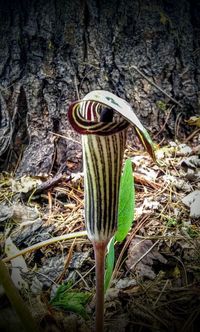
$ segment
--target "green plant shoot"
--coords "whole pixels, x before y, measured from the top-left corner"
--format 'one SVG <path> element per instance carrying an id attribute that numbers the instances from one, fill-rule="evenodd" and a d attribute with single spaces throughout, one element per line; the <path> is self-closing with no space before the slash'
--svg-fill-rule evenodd
<path id="1" fill-rule="evenodd" d="M 64 284 L 59 286 L 55 295 L 53 299 L 52 299 L 50 303 L 52 306 L 76 313 L 82 316 L 83 318 L 88 319 L 88 315 L 86 311 L 86 307 L 85 307 L 92 295 L 88 292 L 83 292 L 72 290 L 70 289 L 72 285 L 70 282 L 66 284 Z"/>

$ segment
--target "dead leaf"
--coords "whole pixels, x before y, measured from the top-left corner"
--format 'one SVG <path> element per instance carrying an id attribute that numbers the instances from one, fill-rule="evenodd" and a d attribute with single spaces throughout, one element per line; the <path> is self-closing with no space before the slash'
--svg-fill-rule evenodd
<path id="1" fill-rule="evenodd" d="M 200 218 L 200 190 L 195 190 L 183 198 L 182 201 L 186 206 L 190 207 L 190 217 L 192 218 L 196 218 L 196 219 Z"/>
<path id="2" fill-rule="evenodd" d="M 195 169 L 198 167 L 200 167 L 200 157 L 197 155 L 193 155 L 181 161 L 181 166 L 190 168 Z"/>
<path id="3" fill-rule="evenodd" d="M 28 268 L 24 259 L 23 256 L 20 256 L 16 258 L 12 260 L 11 259 L 11 264 L 12 268 L 11 277 L 15 285 L 18 289 L 24 289 L 28 290 L 28 284 L 22 277 L 22 273 L 26 273 L 28 272 Z M 12 256 L 19 252 L 19 251 L 15 245 L 12 241 L 10 237 L 6 239 L 5 246 L 5 252 L 7 255 L 8 256 Z"/>
<path id="4" fill-rule="evenodd" d="M 167 182 L 171 184 L 171 185 L 176 187 L 176 188 L 180 190 L 185 190 L 183 191 L 188 192 L 192 190 L 192 185 L 191 185 L 187 182 L 181 178 L 173 176 L 174 175 L 172 175 L 167 174 L 163 176 L 163 179 Z"/>
<path id="5" fill-rule="evenodd" d="M 167 260 L 159 253 L 157 248 L 156 248 L 151 240 L 141 240 L 136 238 L 131 241 L 128 251 L 128 259 L 126 260 L 126 264 L 129 270 L 130 270 L 138 275 L 139 277 L 144 278 L 154 279 L 156 276 L 155 272 L 153 270 L 153 265 L 155 261 L 165 264 L 166 264 Z"/>
<path id="6" fill-rule="evenodd" d="M 190 117 L 187 121 L 186 119 L 185 121 L 188 125 L 200 127 L 200 117 L 196 116 L 194 116 Z"/>
<path id="7" fill-rule="evenodd" d="M 17 180 L 15 179 L 11 179 L 12 191 L 15 193 L 27 193 L 31 190 L 36 188 L 39 184 L 40 186 L 42 182 L 39 178 L 30 177 L 28 176 L 24 176 Z"/>

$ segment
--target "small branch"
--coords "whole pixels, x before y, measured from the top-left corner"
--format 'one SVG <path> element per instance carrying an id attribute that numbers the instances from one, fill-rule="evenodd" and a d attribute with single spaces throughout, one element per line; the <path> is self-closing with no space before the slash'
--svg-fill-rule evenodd
<path id="1" fill-rule="evenodd" d="M 51 178 L 44 182 L 39 185 L 38 186 L 34 191 L 34 195 L 37 194 L 39 194 L 45 190 L 49 189 L 53 186 L 57 184 L 62 180 L 63 176 L 63 174 L 59 173 L 60 174 L 56 174 L 53 178 Z"/>
<path id="2" fill-rule="evenodd" d="M 140 229 L 146 222 L 148 220 L 149 216 L 147 215 L 148 216 L 144 216 L 141 221 L 133 230 L 131 235 L 127 238 L 125 243 L 116 262 L 114 270 L 112 276 L 111 280 L 113 280 L 114 279 L 121 264 L 122 258 L 126 249 L 127 249 L 131 241 L 135 236 L 136 234 Z"/>
<path id="3" fill-rule="evenodd" d="M 9 300 L 16 312 L 20 319 L 22 324 L 27 332 L 39 332 L 39 329 L 28 308 L 26 304 L 21 297 L 11 278 L 7 268 L 5 264 L 1 259 L 0 262 L 0 280 L 3 287 Z"/>
<path id="4" fill-rule="evenodd" d="M 200 128 L 198 128 L 188 136 L 184 141 L 185 144 L 189 142 L 188 141 L 192 139 L 194 136 L 200 132 Z"/>
<path id="5" fill-rule="evenodd" d="M 160 130 L 155 134 L 157 135 L 154 135 L 153 139 L 157 138 L 159 134 L 163 131 L 168 121 L 172 111 L 174 107 L 175 106 L 172 106 L 167 115 L 164 123 Z"/>
<path id="6" fill-rule="evenodd" d="M 13 259 L 19 256 L 24 255 L 29 252 L 33 251 L 48 245 L 61 241 L 68 240 L 73 238 L 82 237 L 87 235 L 87 232 L 85 231 L 81 231 L 83 232 L 77 232 L 69 234 L 63 235 L 56 237 L 54 237 L 45 241 L 43 241 L 31 246 L 20 251 L 14 255 L 9 257 L 4 258 L 2 261 L 5 263 L 7 263 Z"/>
<path id="7" fill-rule="evenodd" d="M 181 108 L 183 108 L 183 105 L 175 99 L 172 97 L 165 91 L 159 86 L 151 80 L 141 71 L 134 65 L 133 65 L 129 67 L 123 66 L 122 68 L 134 69 L 136 71 L 149 82 L 149 83 L 160 91 L 172 101 L 176 104 Z"/>
<path id="8" fill-rule="evenodd" d="M 154 309 L 156 306 L 156 305 L 160 299 L 164 292 L 169 282 L 169 279 L 167 279 L 164 286 L 158 296 L 156 300 L 153 305 Z"/>
<path id="9" fill-rule="evenodd" d="M 129 270 L 134 270 L 137 264 L 147 255 L 151 252 L 154 247 L 158 244 L 159 240 L 157 240 L 143 255 L 131 266 Z"/>
<path id="10" fill-rule="evenodd" d="M 55 133 L 50 131 L 49 133 L 53 134 L 53 135 L 64 139 L 73 141 L 73 142 L 78 144 L 81 145 L 82 145 L 82 143 L 76 140 L 75 140 L 72 138 L 59 134 Z"/>

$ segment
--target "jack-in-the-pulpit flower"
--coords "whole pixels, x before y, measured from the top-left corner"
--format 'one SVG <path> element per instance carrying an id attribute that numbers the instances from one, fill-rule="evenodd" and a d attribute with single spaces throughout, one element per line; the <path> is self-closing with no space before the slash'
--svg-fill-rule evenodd
<path id="1" fill-rule="evenodd" d="M 97 90 L 89 93 L 81 100 L 75 102 L 70 105 L 68 113 L 69 121 L 74 129 L 82 135 L 84 175 L 85 213 L 85 218 L 87 233 L 94 246 L 96 263 L 96 277 L 97 283 L 96 290 L 97 294 L 96 309 L 96 331 L 103 331 L 103 292 L 104 260 L 106 247 L 109 241 L 113 236 L 117 228 L 118 205 L 120 180 L 128 126 L 130 125 L 134 126 L 137 135 L 145 148 L 155 161 L 155 156 L 152 142 L 150 137 L 134 113 L 130 105 L 122 99 L 107 91 Z"/>
<path id="2" fill-rule="evenodd" d="M 107 91 L 97 90 L 88 94 L 81 101 L 77 101 L 71 105 L 68 114 L 70 123 L 77 132 L 83 134 L 82 138 L 84 171 L 85 201 L 85 219 L 88 236 L 92 241 L 96 241 L 108 240 L 115 234 L 117 224 L 119 187 L 125 146 L 127 133 L 127 129 L 130 124 L 134 125 L 137 134 L 145 147 L 154 159 L 154 154 L 152 142 L 148 134 L 133 112 L 129 104 L 120 98 Z M 117 119 L 113 114 L 113 110 L 122 115 L 124 118 Z"/>

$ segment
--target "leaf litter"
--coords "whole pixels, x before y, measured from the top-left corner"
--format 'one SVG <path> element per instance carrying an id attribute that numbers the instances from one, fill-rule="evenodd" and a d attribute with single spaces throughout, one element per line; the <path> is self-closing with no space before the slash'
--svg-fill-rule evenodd
<path id="1" fill-rule="evenodd" d="M 199 196 L 194 194 L 200 190 L 199 178 L 200 166 L 199 148 L 173 142 L 157 150 L 158 165 L 153 164 L 146 154 L 136 152 L 129 147 L 126 152 L 126 156 L 131 158 L 134 169 L 134 177 L 136 197 L 135 220 L 127 238 L 116 245 L 115 260 L 117 264 L 110 287 L 106 294 L 105 331 L 113 331 L 117 328 L 121 331 L 184 331 L 198 331 L 200 318 L 200 218 L 198 214 Z M 22 295 L 43 329 L 49 331 L 54 328 L 55 331 L 91 331 L 93 327 L 95 300 L 95 286 L 94 257 L 92 246 L 87 237 L 83 236 L 54 243 L 28 252 L 17 260 L 7 261 L 12 277 L 28 287 Z M 30 246 L 55 237 L 67 234 L 75 234 L 84 230 L 83 173 L 72 173 L 68 178 L 63 174 L 55 184 L 45 190 L 41 190 L 41 182 L 48 180 L 43 178 L 35 179 L 28 178 L 28 183 L 24 178 L 16 180 L 9 174 L 0 174 L 0 222 L 1 254 L 3 258 Z M 7 301 L 0 307 L 0 316 L 5 318 L 10 309 Z M 191 206 L 195 199 L 185 200 L 190 195 L 197 197 L 195 208 Z M 7 253 L 6 247 L 10 242 L 13 253 Z M 17 277 L 13 277 L 13 271 L 17 268 Z M 5 298 L 5 294 L 1 293 L 1 299 Z M 36 192 L 39 185 L 40 191 Z"/>

